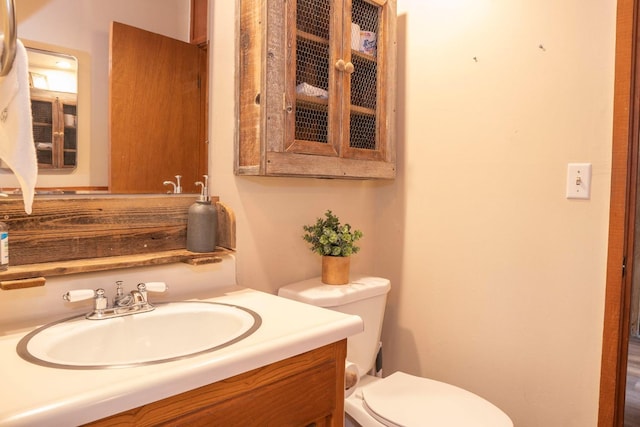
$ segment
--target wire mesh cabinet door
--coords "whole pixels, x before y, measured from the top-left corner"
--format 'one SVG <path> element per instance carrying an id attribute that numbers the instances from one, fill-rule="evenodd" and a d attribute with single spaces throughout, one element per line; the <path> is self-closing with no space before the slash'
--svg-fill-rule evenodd
<path id="1" fill-rule="evenodd" d="M 38 162 L 38 167 L 42 169 L 52 169 L 75 168 L 77 164 L 77 142 L 76 123 L 77 109 L 75 100 L 71 100 L 69 96 L 64 97 L 62 93 L 50 92 L 42 90 L 32 89 L 31 98 L 34 140 Z"/>
<path id="2" fill-rule="evenodd" d="M 395 28 L 396 0 L 289 0 L 282 2 L 263 0 L 239 0 L 241 4 L 239 68 L 239 127 L 236 156 L 236 174 L 243 174 L 343 177 L 348 178 L 393 178 L 395 174 L 395 149 L 393 137 L 395 122 Z M 255 4 L 249 8 L 247 2 Z"/>
<path id="3" fill-rule="evenodd" d="M 351 33 L 350 46 L 345 46 L 345 62 L 344 85 L 345 101 L 342 119 L 344 124 L 342 138 L 343 156 L 349 158 L 373 160 L 384 160 L 389 153 L 390 130 L 388 126 L 389 106 L 394 104 L 395 94 L 388 91 L 395 86 L 395 81 L 392 77 L 389 59 L 394 60 L 394 49 L 390 45 L 390 20 L 395 18 L 395 4 L 391 9 L 390 2 L 357 0 L 352 0 L 350 6 L 345 9 L 345 33 Z M 350 21 L 346 20 L 350 16 Z"/>
<path id="4" fill-rule="evenodd" d="M 340 151 L 340 129 L 339 116 L 341 89 L 338 71 L 332 66 L 342 55 L 340 40 L 342 36 L 341 18 L 342 0 L 291 0 L 287 13 L 288 24 L 286 28 L 287 35 L 286 104 L 286 129 L 285 144 L 287 152 L 338 156 Z"/>

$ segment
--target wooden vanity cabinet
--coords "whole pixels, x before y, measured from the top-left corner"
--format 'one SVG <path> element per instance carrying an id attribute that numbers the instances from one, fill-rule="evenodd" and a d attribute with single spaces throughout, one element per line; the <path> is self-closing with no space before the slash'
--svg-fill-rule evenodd
<path id="1" fill-rule="evenodd" d="M 38 163 L 38 167 L 42 169 L 63 168 L 75 168 L 77 163 L 77 123 L 75 119 L 77 112 L 76 95 L 35 89 L 31 89 L 32 125 Z"/>
<path id="2" fill-rule="evenodd" d="M 87 424 L 91 426 L 122 426 L 126 425 L 145 426 L 257 426 L 313 426 L 317 427 L 342 426 L 344 421 L 344 376 L 346 352 L 346 339 L 338 342 L 184 393 Z"/>
<path id="3" fill-rule="evenodd" d="M 239 0 L 238 106 L 239 128 L 237 133 L 235 173 L 239 175 L 303 176 L 354 178 L 394 178 L 395 171 L 396 0 Z M 362 44 L 361 30 L 374 33 L 366 47 Z"/>

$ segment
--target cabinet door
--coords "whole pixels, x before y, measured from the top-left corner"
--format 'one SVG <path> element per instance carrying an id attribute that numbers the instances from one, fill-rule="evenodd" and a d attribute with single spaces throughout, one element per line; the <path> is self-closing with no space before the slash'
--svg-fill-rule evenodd
<path id="1" fill-rule="evenodd" d="M 342 55 L 342 0 L 298 0 L 289 6 L 287 18 L 287 62 L 286 75 L 287 93 L 285 149 L 287 152 L 333 156 L 339 156 L 341 133 L 340 129 L 341 83 L 334 65 Z"/>
<path id="2" fill-rule="evenodd" d="M 383 95 L 388 84 L 386 71 L 387 37 L 385 20 L 389 19 L 389 7 L 386 1 L 346 0 L 298 0 L 289 9 L 288 21 L 296 24 L 286 26 L 291 30 L 287 36 L 288 55 L 287 76 L 295 76 L 295 80 L 287 77 L 287 91 L 288 107 L 286 146 L 287 152 L 372 160 L 384 160 L 388 130 L 386 126 L 387 102 Z"/>
<path id="3" fill-rule="evenodd" d="M 58 150 L 58 167 L 65 168 L 75 168 L 77 164 L 77 112 L 77 107 L 74 103 L 66 102 L 58 100 L 58 119 L 59 123 L 58 130 L 59 143 L 57 144 Z"/>
<path id="4" fill-rule="evenodd" d="M 196 193 L 200 190 L 194 183 L 201 180 L 207 169 L 207 146 L 201 135 L 201 125 L 204 118 L 203 106 L 204 88 L 201 78 L 203 61 L 198 46 L 123 24 L 114 21 L 111 34 L 110 107 L 110 170 L 109 187 L 111 192 L 126 193 L 151 193 L 166 192 L 165 180 L 181 174 L 184 193 Z"/>
<path id="5" fill-rule="evenodd" d="M 344 108 L 342 116 L 343 130 L 343 156 L 357 159 L 380 160 L 385 158 L 386 144 L 383 142 L 388 140 L 388 129 L 386 123 L 388 100 L 385 90 L 396 82 L 389 82 L 387 68 L 389 57 L 388 52 L 389 38 L 386 33 L 390 16 L 389 4 L 385 1 L 348 0 L 345 9 L 344 33 L 352 35 L 345 41 L 344 50 L 345 71 L 342 75 L 344 80 Z"/>
<path id="6" fill-rule="evenodd" d="M 54 165 L 54 113 L 55 104 L 52 100 L 40 99 L 36 99 L 32 96 L 31 102 L 32 110 L 33 131 L 34 141 L 36 148 L 37 159 L 39 168 L 52 168 Z"/>

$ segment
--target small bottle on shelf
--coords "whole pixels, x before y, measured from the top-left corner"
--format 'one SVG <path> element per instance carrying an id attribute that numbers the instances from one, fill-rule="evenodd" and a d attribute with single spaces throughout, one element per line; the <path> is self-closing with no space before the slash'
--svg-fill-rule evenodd
<path id="1" fill-rule="evenodd" d="M 9 265 L 9 229 L 7 224 L 3 222 L 0 222 L 0 271 L 8 270 Z"/>

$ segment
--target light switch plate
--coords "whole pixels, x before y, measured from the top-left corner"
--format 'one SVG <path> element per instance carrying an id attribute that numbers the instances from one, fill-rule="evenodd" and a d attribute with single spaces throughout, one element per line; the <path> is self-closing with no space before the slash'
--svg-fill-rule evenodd
<path id="1" fill-rule="evenodd" d="M 567 171 L 566 198 L 571 199 L 590 199 L 591 173 L 592 165 L 589 163 L 569 163 Z"/>

